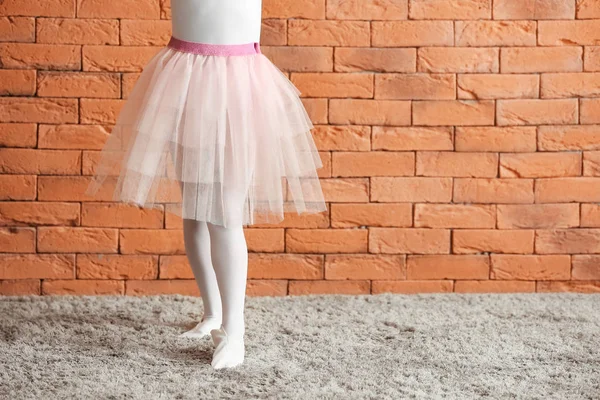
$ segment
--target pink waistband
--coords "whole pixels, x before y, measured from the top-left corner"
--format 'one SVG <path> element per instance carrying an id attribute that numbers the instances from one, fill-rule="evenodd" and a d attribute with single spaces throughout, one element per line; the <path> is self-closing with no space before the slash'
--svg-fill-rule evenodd
<path id="1" fill-rule="evenodd" d="M 258 42 L 252 42 L 243 44 L 221 45 L 187 41 L 175 38 L 172 35 L 167 46 L 180 51 L 204 55 L 231 56 L 257 54 L 261 54 L 260 46 Z"/>

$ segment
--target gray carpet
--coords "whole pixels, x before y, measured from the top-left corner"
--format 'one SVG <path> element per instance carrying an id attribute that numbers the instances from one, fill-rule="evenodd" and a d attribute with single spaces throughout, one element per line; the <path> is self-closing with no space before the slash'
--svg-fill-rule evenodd
<path id="1" fill-rule="evenodd" d="M 0 399 L 259 399 L 482 399 L 600 399 L 600 295 L 565 293 L 545 294 L 455 294 L 328 296 L 248 297 L 246 301 L 247 350 L 245 363 L 233 370 L 213 370 L 210 366 L 212 344 L 209 339 L 183 339 L 175 337 L 200 317 L 201 299 L 177 295 L 145 297 L 60 296 L 48 297 L 0 297 Z"/>

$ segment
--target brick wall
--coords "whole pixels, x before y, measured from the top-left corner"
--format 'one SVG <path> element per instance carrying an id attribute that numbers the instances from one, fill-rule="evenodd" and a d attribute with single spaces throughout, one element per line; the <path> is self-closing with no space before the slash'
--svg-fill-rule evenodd
<path id="1" fill-rule="evenodd" d="M 245 230 L 250 251 L 248 295 L 331 293 L 530 291 L 600 291 L 600 3 L 595 0 L 264 0 L 262 48 L 267 56 L 287 74 L 300 91 L 316 128 L 313 132 L 325 166 L 319 171 L 329 210 L 322 215 L 288 217 L 281 225 L 254 226 Z M 181 220 L 166 210 L 147 210 L 128 205 L 99 202 L 83 195 L 101 148 L 142 67 L 167 42 L 171 30 L 169 3 L 164 0 L 5 0 L 0 3 L 0 197 L 0 294 L 115 294 L 198 293 L 184 254 Z"/>

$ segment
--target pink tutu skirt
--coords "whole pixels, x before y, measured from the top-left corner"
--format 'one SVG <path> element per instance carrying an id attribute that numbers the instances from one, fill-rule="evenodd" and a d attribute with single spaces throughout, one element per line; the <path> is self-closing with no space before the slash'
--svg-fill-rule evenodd
<path id="1" fill-rule="evenodd" d="M 224 226 L 235 224 L 276 223 L 284 219 L 284 212 L 317 213 L 327 210 L 316 169 L 323 165 L 310 132 L 313 126 L 299 97 L 300 93 L 284 74 L 261 53 L 258 43 L 238 45 L 213 45 L 182 41 L 173 37 L 170 42 L 147 63 L 123 107 L 98 159 L 86 195 L 94 196 L 103 185 L 109 185 L 113 201 L 130 203 L 147 208 L 163 208 L 163 204 L 172 203 L 166 210 L 183 218 L 205 221 Z"/>

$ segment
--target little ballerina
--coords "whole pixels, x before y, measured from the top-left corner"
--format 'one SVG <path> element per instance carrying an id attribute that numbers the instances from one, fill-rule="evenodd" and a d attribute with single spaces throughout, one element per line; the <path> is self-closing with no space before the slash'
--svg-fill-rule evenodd
<path id="1" fill-rule="evenodd" d="M 86 195 L 94 195 L 109 176 L 111 201 L 132 203 L 142 207 L 164 209 L 182 218 L 185 250 L 203 301 L 204 313 L 200 322 L 182 337 L 211 337 L 215 348 L 211 363 L 214 368 L 231 368 L 243 363 L 245 354 L 244 335 L 244 310 L 248 260 L 248 253 L 243 227 L 259 223 L 276 223 L 283 220 L 284 212 L 317 213 L 327 210 L 316 169 L 323 165 L 310 132 L 313 126 L 299 97 L 300 91 L 261 52 L 259 44 L 261 25 L 261 0 L 172 0 L 172 35 L 168 44 L 146 64 L 123 108 L 102 151 Z"/>

